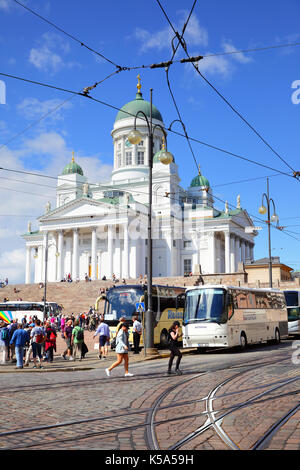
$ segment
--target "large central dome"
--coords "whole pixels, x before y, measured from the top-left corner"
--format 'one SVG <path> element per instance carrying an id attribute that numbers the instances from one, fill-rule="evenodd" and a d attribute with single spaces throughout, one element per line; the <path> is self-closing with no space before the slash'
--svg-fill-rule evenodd
<path id="1" fill-rule="evenodd" d="M 116 117 L 115 122 L 119 121 L 119 120 L 128 118 L 133 117 L 140 111 L 144 112 L 145 115 L 150 118 L 150 103 L 142 98 L 142 93 L 138 92 L 135 99 L 131 101 L 124 105 L 118 113 Z M 162 116 L 159 110 L 152 104 L 152 118 L 163 122 Z M 142 118 L 142 114 L 138 116 Z"/>

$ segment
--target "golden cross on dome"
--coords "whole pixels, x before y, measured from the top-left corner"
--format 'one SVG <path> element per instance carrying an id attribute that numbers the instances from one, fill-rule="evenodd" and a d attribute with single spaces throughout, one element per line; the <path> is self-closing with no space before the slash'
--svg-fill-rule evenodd
<path id="1" fill-rule="evenodd" d="M 75 162 L 74 153 L 74 151 L 72 151 L 72 162 Z"/>
<path id="2" fill-rule="evenodd" d="M 199 163 L 198 168 L 198 173 L 200 177 L 201 175 L 201 168 Z"/>
<path id="3" fill-rule="evenodd" d="M 138 83 L 137 85 L 138 93 L 141 93 L 141 78 L 139 74 L 138 73 L 137 79 L 138 77 Z"/>

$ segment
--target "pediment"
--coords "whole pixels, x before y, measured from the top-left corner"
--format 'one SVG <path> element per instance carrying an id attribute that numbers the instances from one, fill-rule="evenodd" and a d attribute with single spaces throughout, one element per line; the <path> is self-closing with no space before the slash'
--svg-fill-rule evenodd
<path id="1" fill-rule="evenodd" d="M 42 216 L 38 219 L 40 222 L 44 222 L 52 220 L 62 219 L 67 218 L 79 218 L 92 216 L 101 216 L 106 215 L 109 213 L 113 214 L 118 209 L 111 204 L 103 202 L 96 201 L 85 197 L 71 201 L 64 205 L 57 208 Z"/>

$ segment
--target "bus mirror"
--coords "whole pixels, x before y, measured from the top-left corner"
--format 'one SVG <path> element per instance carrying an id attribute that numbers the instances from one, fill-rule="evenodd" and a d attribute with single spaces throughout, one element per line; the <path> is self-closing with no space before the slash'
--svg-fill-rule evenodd
<path id="1" fill-rule="evenodd" d="M 180 294 L 176 297 L 176 310 L 178 310 L 180 308 L 184 308 L 185 304 L 185 302 L 186 294 L 184 293 Z"/>

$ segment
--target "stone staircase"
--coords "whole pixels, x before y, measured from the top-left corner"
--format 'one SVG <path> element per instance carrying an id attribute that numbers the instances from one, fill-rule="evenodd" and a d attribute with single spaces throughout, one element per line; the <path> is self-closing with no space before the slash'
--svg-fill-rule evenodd
<path id="1" fill-rule="evenodd" d="M 76 314 L 89 311 L 90 306 L 95 306 L 95 300 L 99 297 L 101 288 L 113 287 L 113 280 L 102 281 L 98 280 L 89 282 L 82 281 L 69 283 L 65 282 L 56 283 L 48 282 L 47 287 L 46 299 L 50 302 L 55 302 L 64 307 L 64 312 Z M 12 285 L 8 285 L 0 289 L 0 301 L 6 298 L 10 301 L 22 299 L 24 301 L 41 302 L 44 295 L 44 288 L 39 288 L 39 284 L 20 284 Z M 199 284 L 199 276 L 190 276 L 186 277 L 153 278 L 153 284 L 188 287 Z M 125 283 L 131 285 L 136 284 L 140 284 L 140 281 L 136 279 L 127 279 Z M 103 311 L 104 301 L 99 302 L 100 311 Z M 120 285 L 120 282 L 115 285 Z M 16 294 L 13 290 L 16 289 Z"/>

